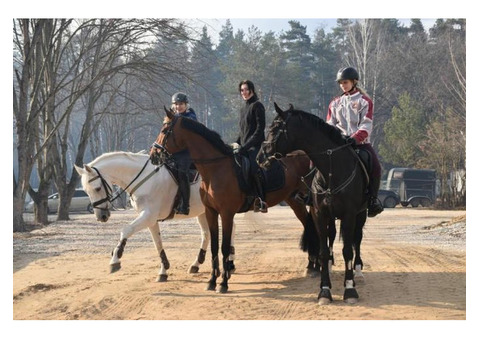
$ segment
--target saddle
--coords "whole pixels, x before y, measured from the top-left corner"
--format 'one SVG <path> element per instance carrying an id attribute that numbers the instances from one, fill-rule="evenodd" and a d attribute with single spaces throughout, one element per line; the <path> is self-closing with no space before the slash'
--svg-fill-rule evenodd
<path id="1" fill-rule="evenodd" d="M 253 181 L 252 175 L 250 170 L 251 166 L 249 158 L 240 154 L 236 154 L 234 157 L 234 168 L 240 189 L 246 194 L 246 199 L 239 213 L 248 211 L 253 202 L 258 195 Z M 285 184 L 285 174 L 282 163 L 274 161 L 268 170 L 260 169 L 262 173 L 261 180 L 265 193 L 281 189 Z"/>
<path id="2" fill-rule="evenodd" d="M 365 173 L 365 175 L 368 181 L 370 181 L 370 175 L 373 168 L 373 164 L 372 157 L 369 151 L 365 149 L 356 148 L 354 149 L 364 167 Z"/>

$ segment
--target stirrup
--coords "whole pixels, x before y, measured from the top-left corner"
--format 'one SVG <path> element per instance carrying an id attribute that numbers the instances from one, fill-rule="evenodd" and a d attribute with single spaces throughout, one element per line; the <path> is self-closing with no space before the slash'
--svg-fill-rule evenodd
<path id="1" fill-rule="evenodd" d="M 268 211 L 268 206 L 266 202 L 262 201 L 260 197 L 256 197 L 254 203 L 254 212 L 258 212 L 267 213 Z"/>

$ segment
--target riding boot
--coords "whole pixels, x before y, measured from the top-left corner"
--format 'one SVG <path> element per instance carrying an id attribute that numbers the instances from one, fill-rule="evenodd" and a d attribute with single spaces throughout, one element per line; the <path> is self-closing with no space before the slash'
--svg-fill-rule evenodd
<path id="1" fill-rule="evenodd" d="M 190 186 L 189 182 L 188 173 L 183 171 L 179 171 L 178 178 L 179 192 L 181 197 L 181 201 L 177 207 L 176 212 L 178 214 L 188 215 L 189 213 L 189 208 L 190 190 Z"/>
<path id="2" fill-rule="evenodd" d="M 377 215 L 383 211 L 383 207 L 379 199 L 377 198 L 380 185 L 380 178 L 375 178 L 373 177 L 369 186 L 369 192 L 368 213 L 368 217 L 373 217 Z"/>
<path id="3" fill-rule="evenodd" d="M 267 213 L 268 211 L 268 206 L 266 202 L 265 201 L 265 195 L 261 179 L 262 174 L 261 174 L 259 170 L 258 172 L 254 174 L 253 178 L 254 178 L 255 185 L 258 196 L 255 200 L 254 203 L 254 212 L 258 212 Z"/>

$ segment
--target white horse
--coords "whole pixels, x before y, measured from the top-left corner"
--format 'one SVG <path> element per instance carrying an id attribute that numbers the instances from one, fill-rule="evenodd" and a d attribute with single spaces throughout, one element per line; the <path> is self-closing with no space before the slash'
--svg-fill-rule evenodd
<path id="1" fill-rule="evenodd" d="M 167 271 L 170 265 L 163 246 L 158 222 L 170 218 L 178 186 L 175 180 L 164 165 L 155 166 L 149 161 L 149 157 L 146 153 L 112 152 L 100 156 L 82 168 L 75 165 L 76 170 L 80 175 L 83 188 L 89 196 L 98 221 L 107 222 L 110 216 L 111 201 L 116 198 L 112 196 L 111 185 L 115 184 L 130 194 L 132 205 L 138 214 L 136 219 L 122 229 L 119 243 L 112 252 L 112 257 L 110 261 L 110 272 L 114 273 L 121 268 L 120 262 L 127 239 L 135 233 L 145 228 L 149 229 L 151 236 L 161 260 L 161 264 L 157 280 L 159 282 L 166 281 L 168 276 Z M 198 272 L 200 264 L 204 263 L 207 246 L 210 240 L 210 235 L 203 205 L 200 197 L 199 190 L 201 179 L 191 185 L 190 206 L 190 215 L 173 215 L 174 220 L 196 217 L 201 229 L 201 248 L 197 257 L 189 268 L 188 273 L 194 273 Z M 233 266 L 233 256 L 230 260 Z M 232 232 L 232 245 L 234 236 Z"/>

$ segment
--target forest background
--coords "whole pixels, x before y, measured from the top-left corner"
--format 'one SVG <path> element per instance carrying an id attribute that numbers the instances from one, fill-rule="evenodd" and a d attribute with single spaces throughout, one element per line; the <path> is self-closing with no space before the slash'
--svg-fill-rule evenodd
<path id="1" fill-rule="evenodd" d="M 47 196 L 54 191 L 59 191 L 61 202 L 57 219 L 68 219 L 68 206 L 79 179 L 72 165 L 87 163 L 103 153 L 116 150 L 137 151 L 148 149 L 158 134 L 164 115 L 163 106 L 169 106 L 171 95 L 178 91 L 185 91 L 200 121 L 221 134 L 225 142 L 231 143 L 238 134 L 238 112 L 241 102 L 237 87 L 240 80 L 251 78 L 266 109 L 268 126 L 274 116 L 273 101 L 285 108 L 290 102 L 296 107 L 325 118 L 329 101 L 340 93 L 335 81 L 336 70 L 347 65 L 356 67 L 360 74 L 361 84 L 371 96 L 375 106 L 372 144 L 379 154 L 384 172 L 393 167 L 436 168 L 441 185 L 440 203 L 445 207 L 465 206 L 466 196 L 466 19 L 437 19 L 431 28 L 425 29 L 420 19 L 411 19 L 408 26 L 391 19 L 339 19 L 329 32 L 319 27 L 312 37 L 298 21 L 289 20 L 289 29 L 281 32 L 262 32 L 256 27 L 235 31 L 228 19 L 215 39 L 210 36 L 206 26 L 191 25 L 192 20 L 168 19 L 13 19 L 13 26 L 13 180 L 13 231 L 24 231 L 23 208 L 28 193 L 36 203 L 36 223 L 48 223 L 46 206 Z"/>

